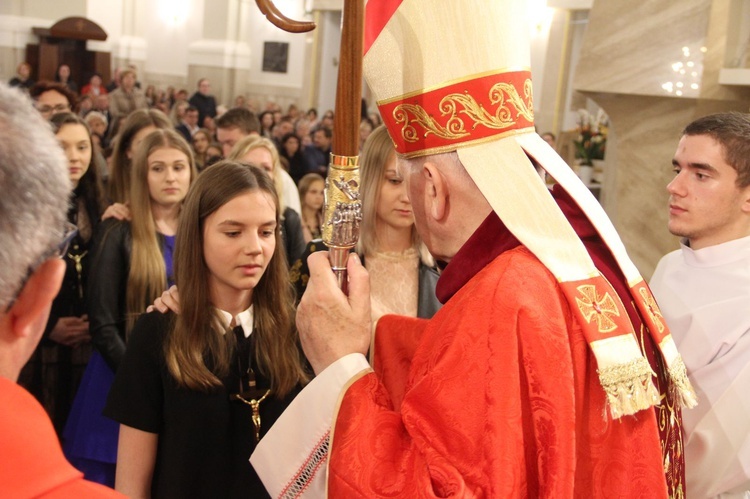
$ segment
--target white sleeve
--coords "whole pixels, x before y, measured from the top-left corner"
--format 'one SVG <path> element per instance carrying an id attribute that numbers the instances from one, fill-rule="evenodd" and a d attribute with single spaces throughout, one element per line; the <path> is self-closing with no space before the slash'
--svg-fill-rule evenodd
<path id="1" fill-rule="evenodd" d="M 270 495 L 275 498 L 322 498 L 326 496 L 328 448 L 333 416 L 341 393 L 353 377 L 365 370 L 370 370 L 370 366 L 362 354 L 350 354 L 333 363 L 311 381 L 290 404 L 256 447 L 250 461 Z"/>

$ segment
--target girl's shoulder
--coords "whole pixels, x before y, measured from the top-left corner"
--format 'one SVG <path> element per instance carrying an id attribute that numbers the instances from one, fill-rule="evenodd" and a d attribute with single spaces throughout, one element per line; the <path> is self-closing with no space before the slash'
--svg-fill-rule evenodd
<path id="1" fill-rule="evenodd" d="M 174 316 L 173 312 L 163 313 L 156 311 L 141 314 L 137 320 L 132 330 L 128 339 L 128 347 L 131 348 L 131 345 L 149 350 L 156 348 L 160 350 L 172 326 L 174 320 Z"/>

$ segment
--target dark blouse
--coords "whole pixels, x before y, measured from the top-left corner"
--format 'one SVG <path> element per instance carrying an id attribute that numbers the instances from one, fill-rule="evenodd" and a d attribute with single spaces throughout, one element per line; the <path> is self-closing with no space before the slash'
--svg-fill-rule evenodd
<path id="1" fill-rule="evenodd" d="M 164 343 L 173 319 L 172 314 L 149 313 L 140 317 L 131 334 L 125 357 L 117 373 L 104 411 L 105 415 L 125 425 L 158 435 L 157 455 L 152 483 L 152 496 L 156 498 L 242 498 L 269 497 L 248 460 L 256 445 L 250 407 L 240 401 L 230 401 L 230 393 L 236 393 L 240 380 L 240 368 L 238 364 L 223 381 L 223 385 L 207 393 L 178 386 L 166 367 L 164 357 Z M 260 404 L 261 439 L 299 391 L 298 387 L 281 401 L 270 396 Z M 252 353 L 253 344 L 252 335 L 238 345 L 237 352 Z M 269 388 L 269 381 L 255 369 L 258 388 Z"/>

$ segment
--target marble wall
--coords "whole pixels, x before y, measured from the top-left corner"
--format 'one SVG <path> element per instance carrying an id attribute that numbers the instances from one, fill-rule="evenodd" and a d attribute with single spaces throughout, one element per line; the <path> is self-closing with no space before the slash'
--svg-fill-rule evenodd
<path id="1" fill-rule="evenodd" d="M 645 277 L 649 278 L 661 256 L 678 247 L 678 241 L 666 230 L 668 197 L 665 187 L 672 175 L 671 162 L 681 131 L 687 123 L 702 115 L 730 110 L 748 111 L 750 104 L 750 85 L 729 87 L 718 83 L 718 77 L 727 49 L 727 31 L 730 27 L 732 14 L 728 0 L 647 0 L 636 2 L 625 0 L 596 0 L 590 12 L 588 25 L 574 79 L 574 88 L 593 100 L 609 114 L 612 134 L 608 142 L 602 203 L 621 235 L 632 258 Z"/>

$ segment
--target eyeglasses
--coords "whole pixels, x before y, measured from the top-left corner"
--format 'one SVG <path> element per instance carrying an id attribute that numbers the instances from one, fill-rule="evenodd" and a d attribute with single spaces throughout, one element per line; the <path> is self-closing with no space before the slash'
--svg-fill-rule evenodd
<path id="1" fill-rule="evenodd" d="M 59 104 L 54 106 L 44 105 L 36 108 L 41 114 L 56 113 L 70 111 L 70 104 Z"/>
<path id="2" fill-rule="evenodd" d="M 71 243 L 78 233 L 78 229 L 73 223 L 65 222 L 62 240 L 56 246 L 45 253 L 29 268 L 18 289 L 10 302 L 5 309 L 6 314 L 10 310 L 30 277 L 39 266 L 48 259 L 57 258 L 63 258 L 67 252 Z"/>

